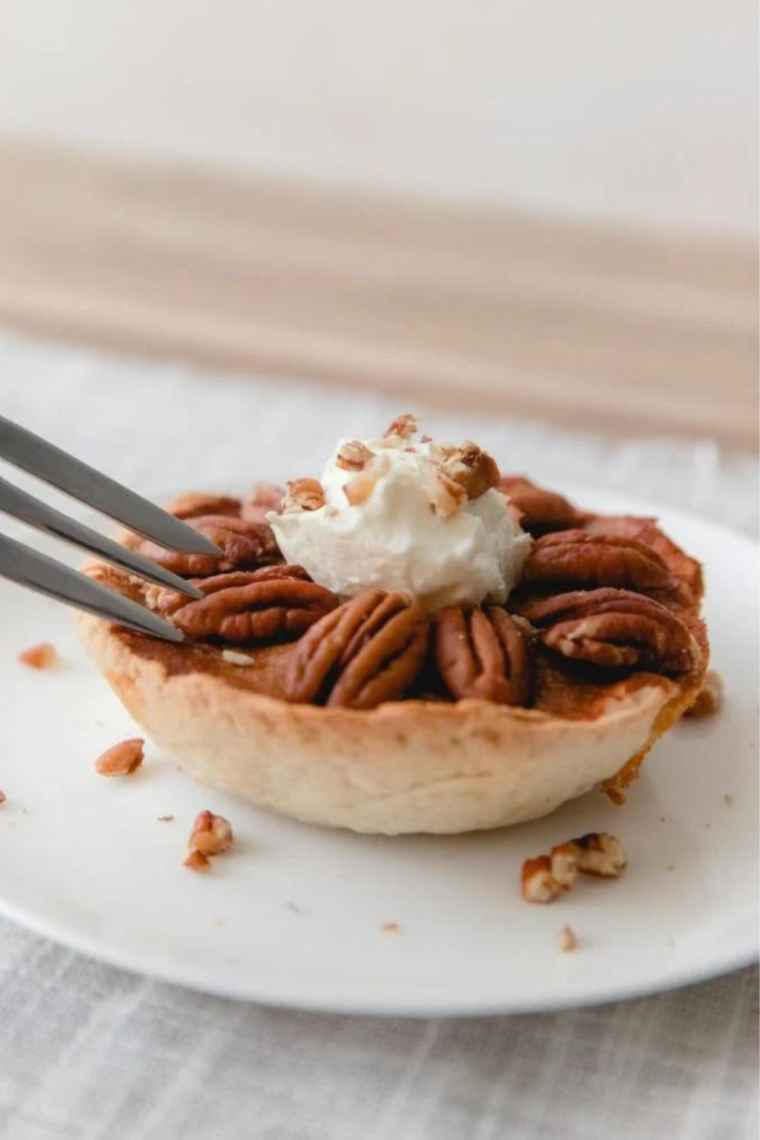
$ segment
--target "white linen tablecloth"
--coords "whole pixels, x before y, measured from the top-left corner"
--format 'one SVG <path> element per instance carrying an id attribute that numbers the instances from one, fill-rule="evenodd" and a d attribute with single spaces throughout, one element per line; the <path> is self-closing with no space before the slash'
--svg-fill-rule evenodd
<path id="1" fill-rule="evenodd" d="M 0 1136 L 5 1140 L 441 1140 L 587 1140 L 601 1136 L 622 1140 L 734 1140 L 757 1136 L 757 972 L 755 968 L 671 994 L 598 1008 L 537 1016 L 406 1021 L 302 1014 L 234 1003 L 160 984 L 88 960 L 3 920 L 0 924 Z M 319 469 L 337 434 L 372 435 L 403 407 L 366 393 L 261 379 L 204 375 L 185 367 L 123 361 L 0 334 L 0 410 L 145 493 Z M 756 461 L 750 456 L 725 456 L 711 442 L 639 441 L 622 444 L 590 435 L 560 433 L 543 425 L 435 415 L 424 420 L 433 431 L 457 439 L 464 431 L 496 452 L 505 465 L 551 483 L 586 482 L 665 502 L 754 535 L 757 528 Z"/>

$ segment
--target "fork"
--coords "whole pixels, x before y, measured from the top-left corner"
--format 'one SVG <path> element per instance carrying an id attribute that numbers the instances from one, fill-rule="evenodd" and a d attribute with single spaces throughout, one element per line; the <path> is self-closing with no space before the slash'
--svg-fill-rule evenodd
<path id="1" fill-rule="evenodd" d="M 168 549 L 192 553 L 221 554 L 218 548 L 199 532 L 113 480 L 26 429 L 0 416 L 0 458 L 49 484 Z M 181 631 L 148 609 L 15 540 L 0 534 L 0 576 L 67 604 L 144 633 L 175 642 L 184 640 Z M 115 541 L 74 520 L 0 477 L 0 511 L 34 528 L 94 554 L 142 578 L 170 588 L 196 599 L 204 596 L 195 586 Z"/>

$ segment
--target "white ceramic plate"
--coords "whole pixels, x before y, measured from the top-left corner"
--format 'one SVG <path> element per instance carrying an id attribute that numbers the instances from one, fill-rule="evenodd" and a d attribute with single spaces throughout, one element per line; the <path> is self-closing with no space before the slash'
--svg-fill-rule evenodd
<path id="1" fill-rule="evenodd" d="M 706 565 L 713 662 L 726 682 L 727 702 L 719 718 L 679 725 L 656 747 L 622 809 L 595 791 L 542 821 L 498 833 L 449 838 L 370 838 L 300 826 L 188 781 L 149 745 L 145 767 L 131 779 L 109 780 L 94 775 L 92 761 L 106 747 L 136 730 L 79 648 L 68 611 L 0 580 L 0 786 L 8 798 L 0 810 L 0 912 L 86 954 L 175 983 L 260 1002 L 339 1012 L 426 1015 L 538 1011 L 631 997 L 681 985 L 740 967 L 757 954 L 757 547 L 736 535 L 670 511 L 661 512 L 667 530 Z M 518 895 L 522 859 L 588 830 L 611 830 L 623 840 L 631 866 L 619 882 L 582 880 L 573 892 L 549 907 L 529 906 Z M 236 846 L 203 877 L 182 868 L 186 839 L 196 811 L 207 807 L 231 819 Z M 19 665 L 16 652 L 43 639 L 55 642 L 63 658 L 61 668 L 44 674 Z M 652 513 L 652 507 L 578 489 L 577 500 L 601 510 Z M 580 939 L 577 951 L 560 954 L 557 936 L 568 923 Z M 52 549 L 44 539 L 23 533 L 37 548 Z"/>

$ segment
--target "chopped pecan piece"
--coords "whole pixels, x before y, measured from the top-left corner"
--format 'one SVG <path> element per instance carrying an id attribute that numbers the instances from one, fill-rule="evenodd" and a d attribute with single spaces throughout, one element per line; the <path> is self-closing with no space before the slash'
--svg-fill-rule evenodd
<path id="1" fill-rule="evenodd" d="M 360 709 L 372 708 L 384 701 L 396 699 L 403 695 L 418 674 L 427 650 L 429 619 L 422 607 L 408 604 L 401 595 L 368 590 L 333 611 L 312 627 L 297 645 L 290 661 L 285 683 L 285 695 L 290 701 L 323 703 Z"/>
<path id="2" fill-rule="evenodd" d="M 451 518 L 467 500 L 467 493 L 464 486 L 449 476 L 442 467 L 430 467 L 427 482 L 431 510 L 439 517 L 445 519 Z"/>
<path id="3" fill-rule="evenodd" d="M 581 837 L 570 841 L 570 845 L 577 849 L 577 869 L 583 873 L 604 877 L 618 877 L 627 864 L 627 859 L 621 843 L 617 838 L 607 833 L 589 833 Z"/>
<path id="4" fill-rule="evenodd" d="M 34 646 L 18 654 L 18 661 L 27 666 L 39 670 L 44 670 L 52 668 L 57 664 L 59 659 L 57 651 L 51 643 L 43 643 Z"/>
<path id="5" fill-rule="evenodd" d="M 467 440 L 458 448 L 447 451 L 443 464 L 443 470 L 450 478 L 463 487 L 469 500 L 477 499 L 499 482 L 500 474 L 496 463 L 491 456 L 484 452 L 475 444 Z"/>
<path id="6" fill-rule="evenodd" d="M 269 512 L 281 513 L 285 492 L 278 486 L 270 484 L 255 484 L 242 502 L 241 517 L 250 521 L 264 523 Z"/>
<path id="7" fill-rule="evenodd" d="M 374 457 L 370 463 L 344 484 L 343 491 L 346 498 L 352 506 L 359 506 L 369 498 L 377 482 L 388 470 L 390 465 L 387 456 L 382 455 Z"/>
<path id="8" fill-rule="evenodd" d="M 436 663 L 444 683 L 456 699 L 477 698 L 512 706 L 528 704 L 530 689 L 530 666 L 526 637 L 515 621 L 502 607 L 493 606 L 486 609 L 451 606 L 442 609 L 435 615 L 434 634 L 434 652 Z"/>
<path id="9" fill-rule="evenodd" d="M 702 687 L 696 699 L 685 715 L 697 719 L 714 715 L 719 712 L 723 702 L 723 683 L 719 674 L 714 671 L 709 671 L 706 676 Z"/>
<path id="10" fill-rule="evenodd" d="M 561 953 L 570 952 L 576 949 L 578 945 L 577 937 L 571 927 L 566 925 L 561 928 L 558 943 Z"/>
<path id="11" fill-rule="evenodd" d="M 396 436 L 404 440 L 410 439 L 418 432 L 418 426 L 416 417 L 412 414 L 406 413 L 395 418 L 388 427 L 384 433 L 383 438 L 387 438 Z"/>
<path id="12" fill-rule="evenodd" d="M 329 590 L 297 575 L 273 574 L 254 578 L 250 582 L 231 586 L 218 581 L 202 600 L 188 600 L 171 614 L 172 622 L 189 637 L 197 640 L 214 639 L 235 644 L 283 641 L 296 639 L 339 604 L 339 598 Z"/>
<path id="13" fill-rule="evenodd" d="M 359 441 L 354 440 L 343 443 L 336 456 L 336 465 L 342 469 L 355 472 L 362 471 L 365 467 L 374 457 L 374 453 Z"/>
<path id="14" fill-rule="evenodd" d="M 287 492 L 282 501 L 282 513 L 292 513 L 317 510 L 324 506 L 324 492 L 321 484 L 318 480 L 311 478 L 301 478 L 287 483 Z"/>
<path id="15" fill-rule="evenodd" d="M 521 888 L 522 896 L 527 902 L 536 903 L 548 903 L 554 900 L 561 892 L 563 888 L 554 878 L 552 874 L 550 858 L 546 854 L 523 861 L 521 875 Z"/>
<path id="16" fill-rule="evenodd" d="M 521 526 L 534 536 L 539 536 L 552 532 L 579 526 L 585 516 L 580 512 L 563 496 L 536 485 L 523 476 L 502 475 L 497 486 L 500 492 L 507 496 L 519 513 Z"/>
<path id="17" fill-rule="evenodd" d="M 215 814 L 208 810 L 203 810 L 196 817 L 188 842 L 188 847 L 191 852 L 198 852 L 207 857 L 213 856 L 223 853 L 229 849 L 233 841 L 233 834 L 231 826 L 226 818 Z"/>
<path id="18" fill-rule="evenodd" d="M 581 530 L 573 529 L 543 536 L 535 542 L 522 572 L 522 582 L 534 585 L 563 585 L 590 588 L 604 587 L 627 588 L 639 591 L 668 587 L 671 583 L 671 574 L 665 562 L 657 552 L 638 540 L 616 535 L 592 534 Z"/>
<path id="19" fill-rule="evenodd" d="M 221 555 L 170 551 L 149 540 L 143 540 L 137 549 L 146 557 L 169 570 L 184 577 L 205 577 L 236 569 L 253 568 L 263 562 L 272 562 L 279 554 L 273 533 L 268 525 L 239 518 L 216 515 L 187 518 L 187 523 L 210 539 L 222 551 Z"/>
<path id="20" fill-rule="evenodd" d="M 231 496 L 223 495 L 213 492 L 187 492 L 173 499 L 167 506 L 165 510 L 181 519 L 186 519 L 205 516 L 214 516 L 237 517 L 241 512 L 241 503 L 239 499 Z"/>
<path id="21" fill-rule="evenodd" d="M 607 588 L 591 591 L 575 591 L 528 604 L 521 614 L 540 630 L 540 638 L 546 646 L 568 658 L 581 660 L 606 668 L 631 668 L 650 669 L 666 673 L 685 673 L 695 668 L 700 662 L 700 648 L 686 625 L 674 614 L 654 599 L 630 591 Z"/>
<path id="22" fill-rule="evenodd" d="M 125 740 L 113 746 L 104 752 L 95 762 L 95 768 L 98 773 L 108 777 L 131 775 L 140 767 L 144 758 L 144 740 L 140 738 L 134 738 Z"/>

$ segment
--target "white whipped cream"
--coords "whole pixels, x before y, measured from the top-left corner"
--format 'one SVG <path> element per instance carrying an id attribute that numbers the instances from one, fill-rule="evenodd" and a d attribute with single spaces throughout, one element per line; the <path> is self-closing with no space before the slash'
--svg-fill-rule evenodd
<path id="1" fill-rule="evenodd" d="M 360 474 L 372 488 L 362 502 L 350 503 L 343 487 L 358 475 L 337 465 L 336 458 L 346 440 L 340 440 L 321 477 L 325 501 L 321 508 L 268 516 L 282 553 L 289 562 L 302 565 L 316 582 L 348 598 L 370 587 L 402 593 L 432 610 L 450 604 L 478 604 L 485 599 L 502 603 L 517 582 L 532 541 L 510 514 L 504 496 L 490 489 L 476 499 L 463 501 L 451 514 L 437 513 L 430 501 L 435 498 L 438 451 L 433 443 L 420 441 L 416 435 L 406 440 L 395 437 L 361 441 L 375 456 Z"/>

